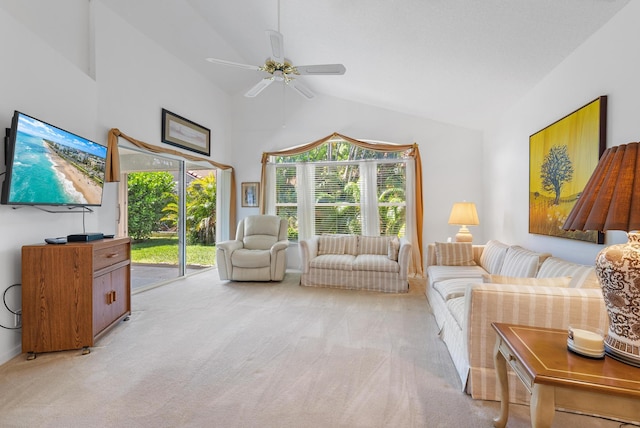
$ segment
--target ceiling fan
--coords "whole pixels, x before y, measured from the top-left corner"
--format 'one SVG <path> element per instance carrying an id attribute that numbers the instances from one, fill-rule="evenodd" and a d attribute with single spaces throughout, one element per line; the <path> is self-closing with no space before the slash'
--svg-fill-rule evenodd
<path id="1" fill-rule="evenodd" d="M 269 73 L 269 75 L 260 81 L 245 93 L 245 97 L 255 97 L 275 81 L 281 81 L 306 98 L 311 99 L 315 97 L 314 93 L 293 76 L 304 75 L 343 75 L 346 71 L 345 65 L 339 64 L 326 64 L 295 66 L 288 60 L 284 58 L 283 36 L 280 32 L 273 30 L 266 30 L 268 44 L 271 54 L 270 58 L 266 60 L 265 64 L 261 66 L 248 65 L 214 58 L 206 58 L 206 60 L 213 63 Z"/>

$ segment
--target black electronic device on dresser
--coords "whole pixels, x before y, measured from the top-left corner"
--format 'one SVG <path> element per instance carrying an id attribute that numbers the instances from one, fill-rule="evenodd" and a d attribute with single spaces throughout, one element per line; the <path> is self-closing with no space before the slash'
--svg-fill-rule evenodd
<path id="1" fill-rule="evenodd" d="M 72 234 L 67 236 L 67 241 L 70 242 L 85 242 L 97 240 L 105 238 L 103 233 L 83 233 L 81 234 Z"/>

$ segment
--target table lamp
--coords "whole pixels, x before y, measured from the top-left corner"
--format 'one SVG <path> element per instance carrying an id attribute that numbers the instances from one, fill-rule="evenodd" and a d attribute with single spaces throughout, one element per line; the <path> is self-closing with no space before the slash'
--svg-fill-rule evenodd
<path id="1" fill-rule="evenodd" d="M 640 232 L 640 152 L 640 143 L 634 142 L 607 149 L 603 154 L 595 170 L 563 226 L 564 230 L 594 230 L 598 231 L 619 230 L 627 232 L 628 242 L 624 244 L 611 245 L 600 251 L 595 260 L 595 269 L 602 289 L 610 324 L 605 339 L 605 354 L 631 365 L 640 367 Z"/>
<path id="2" fill-rule="evenodd" d="M 472 226 L 479 225 L 479 221 L 475 204 L 471 202 L 458 202 L 453 205 L 448 222 L 448 224 L 461 226 L 455 238 L 456 242 L 472 242 L 472 235 L 467 227 L 468 226 Z"/>

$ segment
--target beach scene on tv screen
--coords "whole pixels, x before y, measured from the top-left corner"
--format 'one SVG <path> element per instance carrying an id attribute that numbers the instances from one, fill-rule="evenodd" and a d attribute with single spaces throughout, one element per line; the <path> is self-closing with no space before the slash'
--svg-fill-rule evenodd
<path id="1" fill-rule="evenodd" d="M 9 196 L 9 203 L 24 204 L 56 204 L 101 205 L 105 169 L 106 147 L 24 115 L 19 115 L 14 151 L 14 161 L 11 174 L 11 188 Z"/>

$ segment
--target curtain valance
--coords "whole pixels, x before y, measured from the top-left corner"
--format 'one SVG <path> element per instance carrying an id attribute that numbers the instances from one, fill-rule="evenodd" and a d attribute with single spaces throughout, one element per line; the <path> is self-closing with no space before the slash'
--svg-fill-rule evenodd
<path id="1" fill-rule="evenodd" d="M 157 146 L 135 139 L 123 133 L 118 128 L 111 128 L 108 133 L 108 143 L 107 147 L 108 155 L 106 164 L 105 181 L 110 182 L 114 182 L 119 181 L 120 175 L 120 166 L 118 144 L 118 139 L 122 138 L 139 148 L 146 150 L 153 153 L 168 154 L 182 158 L 186 160 L 200 162 L 206 162 L 219 169 L 226 170 L 230 170 L 231 174 L 230 208 L 229 225 L 229 230 L 232 234 L 236 226 L 236 199 L 234 170 L 232 166 L 227 165 L 216 162 L 210 159 L 184 153 L 170 148 Z"/>

